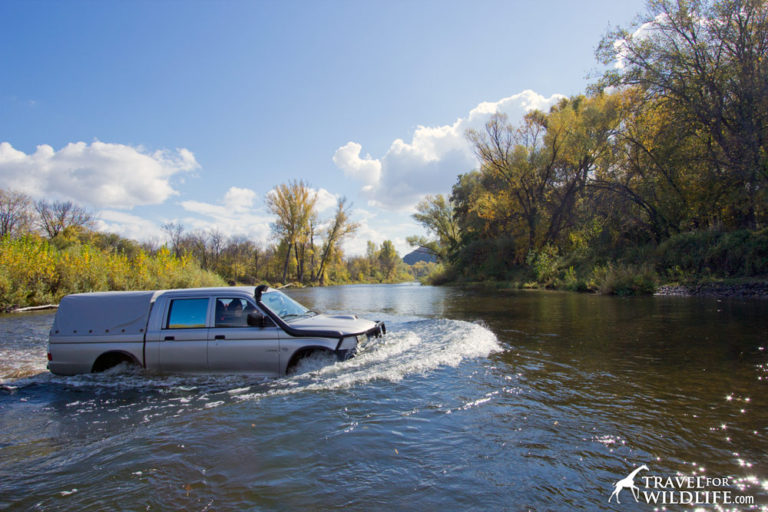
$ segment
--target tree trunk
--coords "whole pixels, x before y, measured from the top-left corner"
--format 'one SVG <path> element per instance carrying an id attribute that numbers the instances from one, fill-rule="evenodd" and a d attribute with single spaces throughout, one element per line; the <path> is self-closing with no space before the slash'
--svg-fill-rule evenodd
<path id="1" fill-rule="evenodd" d="M 284 263 L 282 279 L 282 283 L 285 284 L 287 276 L 287 272 L 289 261 L 291 254 L 291 248 L 292 244 L 289 243 L 287 247 L 286 256 Z"/>

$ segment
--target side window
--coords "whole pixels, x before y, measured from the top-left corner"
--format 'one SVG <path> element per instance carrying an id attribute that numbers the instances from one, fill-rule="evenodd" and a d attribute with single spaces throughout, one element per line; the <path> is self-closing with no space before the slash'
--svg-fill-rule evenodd
<path id="1" fill-rule="evenodd" d="M 256 308 L 246 300 L 238 298 L 218 298 L 216 301 L 215 316 L 215 327 L 247 327 L 247 314 L 256 310 Z"/>
<path id="2" fill-rule="evenodd" d="M 176 299 L 171 301 L 166 328 L 170 329 L 191 328 L 204 328 L 206 325 L 206 321 L 208 306 L 208 298 L 202 298 L 200 299 Z"/>

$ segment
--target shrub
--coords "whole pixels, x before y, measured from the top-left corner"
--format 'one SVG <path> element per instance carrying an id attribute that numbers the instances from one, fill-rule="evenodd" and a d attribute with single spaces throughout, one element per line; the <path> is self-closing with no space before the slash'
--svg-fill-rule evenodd
<path id="1" fill-rule="evenodd" d="M 691 275 L 699 276 L 744 277 L 768 273 L 768 228 L 757 231 L 743 230 L 730 232 L 700 231 L 678 234 L 668 239 L 659 245 L 656 252 L 659 269 L 671 277 Z"/>
<path id="2" fill-rule="evenodd" d="M 620 265 L 608 264 L 610 265 L 594 267 L 592 284 L 601 294 L 620 295 L 620 296 L 650 294 L 654 293 L 656 289 L 658 281 L 657 275 L 651 266 L 647 264 L 641 266 L 621 264 Z"/>

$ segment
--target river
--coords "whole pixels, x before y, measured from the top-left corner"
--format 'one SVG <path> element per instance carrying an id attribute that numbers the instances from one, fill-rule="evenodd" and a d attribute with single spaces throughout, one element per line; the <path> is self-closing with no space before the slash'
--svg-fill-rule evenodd
<path id="1" fill-rule="evenodd" d="M 456 510 L 654 510 L 648 499 L 667 500 L 666 510 L 690 509 L 674 503 L 682 498 L 707 510 L 768 510 L 768 301 L 669 297 L 620 298 L 556 292 L 486 291 L 407 285 L 360 285 L 292 290 L 287 293 L 317 312 L 351 312 L 387 322 L 388 335 L 371 341 L 355 359 L 307 369 L 295 377 L 266 381 L 247 376 L 150 376 L 124 369 L 96 375 L 57 378 L 44 370 L 47 336 L 54 314 L 0 315 L 0 509 L 25 510 Z M 637 503 L 630 487 L 615 486 L 632 472 L 640 495 Z"/>

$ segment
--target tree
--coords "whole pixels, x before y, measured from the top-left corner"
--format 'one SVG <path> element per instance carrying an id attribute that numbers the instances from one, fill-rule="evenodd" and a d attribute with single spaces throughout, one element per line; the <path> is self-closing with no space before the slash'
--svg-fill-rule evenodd
<path id="1" fill-rule="evenodd" d="M 282 274 L 282 282 L 286 282 L 288 267 L 291 255 L 291 250 L 294 249 L 297 267 L 297 276 L 301 276 L 300 263 L 300 255 L 297 245 L 309 238 L 309 224 L 314 212 L 317 196 L 304 182 L 295 180 L 285 184 L 279 185 L 267 194 L 266 202 L 269 209 L 277 218 L 272 225 L 273 232 L 283 240 L 286 250 Z"/>
<path id="2" fill-rule="evenodd" d="M 458 225 L 454 218 L 453 203 L 441 194 L 436 196 L 428 195 L 419 202 L 416 207 L 417 212 L 413 214 L 412 218 L 422 225 L 428 232 L 434 235 L 436 239 L 430 240 L 425 237 L 414 236 L 408 237 L 407 241 L 411 246 L 424 247 L 440 261 L 445 262 L 459 249 L 460 235 Z"/>
<path id="3" fill-rule="evenodd" d="M 393 242 L 389 240 L 385 240 L 382 244 L 378 256 L 378 261 L 384 275 L 385 279 L 392 279 L 395 275 L 397 268 L 397 264 L 400 259 L 394 246 Z"/>
<path id="4" fill-rule="evenodd" d="M 31 200 L 28 196 L 22 193 L 13 191 L 5 191 L 0 188 L 0 238 L 7 236 L 14 236 L 27 231 L 31 228 L 32 221 Z"/>
<path id="5" fill-rule="evenodd" d="M 322 254 L 318 271 L 315 278 L 322 286 L 324 283 L 326 266 L 331 256 L 336 252 L 341 251 L 339 247 L 344 238 L 354 233 L 358 228 L 360 224 L 349 222 L 349 210 L 352 206 L 347 204 L 347 199 L 343 197 L 338 199 L 336 212 L 333 220 L 327 231 L 326 237 L 323 245 Z"/>
<path id="6" fill-rule="evenodd" d="M 35 203 L 35 207 L 41 227 L 51 240 L 60 233 L 68 228 L 84 228 L 89 227 L 92 222 L 92 215 L 84 208 L 75 204 L 71 201 L 57 201 L 51 202 L 44 200 L 40 200 Z"/>
<path id="7" fill-rule="evenodd" d="M 609 152 L 612 131 L 618 121 L 613 100 L 603 94 L 591 98 L 577 97 L 562 101 L 547 114 L 535 110 L 526 115 L 521 126 L 516 128 L 509 124 L 505 115 L 497 114 L 490 119 L 482 133 L 471 129 L 467 134 L 481 163 L 483 191 L 475 196 L 479 203 L 472 207 L 480 217 L 507 223 L 513 237 L 526 239 L 526 243 L 518 257 L 522 259 L 530 250 L 536 250 L 559 239 L 563 230 L 574 223 L 573 210 L 590 177 Z M 468 210 L 465 203 L 461 211 Z"/>
<path id="8" fill-rule="evenodd" d="M 646 101 L 659 103 L 669 110 L 674 118 L 688 125 L 687 131 L 700 139 L 700 154 L 729 186 L 729 211 L 724 212 L 722 220 L 733 227 L 756 227 L 762 218 L 766 218 L 766 187 L 768 180 L 768 154 L 766 146 L 768 134 L 768 4 L 763 0 L 706 0 L 692 1 L 650 0 L 648 13 L 631 30 L 619 29 L 606 35 L 599 46 L 598 57 L 606 64 L 614 64 L 615 68 L 605 73 L 598 86 L 637 86 L 644 93 Z"/>
<path id="9" fill-rule="evenodd" d="M 183 239 L 184 226 L 180 223 L 168 222 L 161 225 L 162 230 L 167 234 L 173 252 L 176 257 L 180 257 Z"/>

